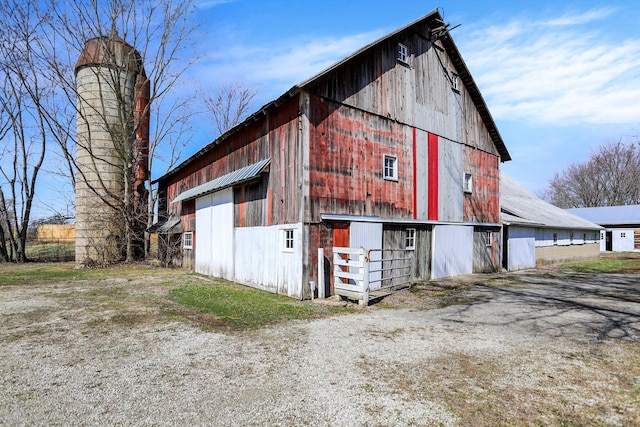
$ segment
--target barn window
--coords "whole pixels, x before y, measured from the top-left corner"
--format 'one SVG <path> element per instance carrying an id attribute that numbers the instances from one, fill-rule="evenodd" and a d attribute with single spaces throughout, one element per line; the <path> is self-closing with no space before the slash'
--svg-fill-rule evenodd
<path id="1" fill-rule="evenodd" d="M 487 247 L 491 247 L 493 244 L 493 232 L 491 231 L 487 231 L 486 234 L 486 245 Z"/>
<path id="2" fill-rule="evenodd" d="M 463 187 L 465 193 L 472 193 L 473 187 L 473 178 L 471 174 L 465 172 L 464 177 Z"/>
<path id="3" fill-rule="evenodd" d="M 415 241 L 416 229 L 412 228 L 408 228 L 405 232 L 405 249 L 408 250 L 414 250 L 415 248 Z"/>
<path id="4" fill-rule="evenodd" d="M 451 86 L 454 91 L 459 92 L 459 78 L 458 74 L 451 72 Z"/>
<path id="5" fill-rule="evenodd" d="M 383 162 L 383 169 L 384 179 L 398 181 L 398 174 L 397 157 L 390 155 L 384 155 Z"/>
<path id="6" fill-rule="evenodd" d="M 185 232 L 183 235 L 183 249 L 192 249 L 193 247 L 193 233 L 191 232 Z"/>
<path id="7" fill-rule="evenodd" d="M 625 232 L 621 232 L 620 235 L 621 238 L 625 238 L 626 237 L 626 233 Z"/>
<path id="8" fill-rule="evenodd" d="M 397 59 L 405 64 L 408 63 L 408 57 L 409 55 L 407 46 L 403 45 L 402 43 L 398 43 L 398 52 Z"/>
<path id="9" fill-rule="evenodd" d="M 283 230 L 283 251 L 293 251 L 294 243 L 294 229 L 287 229 Z"/>

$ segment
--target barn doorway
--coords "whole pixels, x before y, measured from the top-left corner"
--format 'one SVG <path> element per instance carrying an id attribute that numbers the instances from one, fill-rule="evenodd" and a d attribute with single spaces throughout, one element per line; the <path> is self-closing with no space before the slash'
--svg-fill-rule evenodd
<path id="1" fill-rule="evenodd" d="M 605 244 L 605 250 L 609 252 L 610 251 L 612 251 L 612 241 L 613 243 L 612 231 L 606 231 Z"/>

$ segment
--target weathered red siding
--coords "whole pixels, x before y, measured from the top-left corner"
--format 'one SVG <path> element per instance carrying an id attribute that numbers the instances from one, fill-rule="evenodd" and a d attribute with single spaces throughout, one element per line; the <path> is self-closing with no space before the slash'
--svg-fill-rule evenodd
<path id="1" fill-rule="evenodd" d="M 319 221 L 321 213 L 363 215 L 373 215 L 385 218 L 413 218 L 413 144 L 410 137 L 405 138 L 405 132 L 410 130 L 398 123 L 363 111 L 350 108 L 333 103 L 312 95 L 310 101 L 309 195 L 310 199 L 308 219 L 313 222 Z M 383 158 L 384 154 L 395 155 L 398 160 L 398 181 L 385 180 L 383 176 Z"/>
<path id="2" fill-rule="evenodd" d="M 246 166 L 267 158 L 272 157 L 267 185 L 250 186 L 236 190 L 236 204 L 236 226 L 252 226 L 299 222 L 298 211 L 301 198 L 297 190 L 301 179 L 302 168 L 299 159 L 301 154 L 299 129 L 298 98 L 292 98 L 271 114 L 266 113 L 261 119 L 247 125 L 222 142 L 191 162 L 188 166 L 162 184 L 166 187 L 168 209 L 183 217 L 183 226 L 188 213 L 180 202 L 171 205 L 172 200 L 185 191 Z"/>
<path id="3" fill-rule="evenodd" d="M 500 202 L 499 185 L 500 174 L 499 169 L 499 156 L 469 147 L 464 147 L 465 166 L 465 170 L 472 174 L 473 180 L 473 189 L 471 194 L 465 194 L 464 201 L 464 220 L 467 221 L 493 223 L 499 223 Z"/>

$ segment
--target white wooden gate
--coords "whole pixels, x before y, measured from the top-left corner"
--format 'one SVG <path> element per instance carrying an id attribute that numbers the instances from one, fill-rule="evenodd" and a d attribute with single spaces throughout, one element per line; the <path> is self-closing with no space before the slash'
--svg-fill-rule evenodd
<path id="1" fill-rule="evenodd" d="M 413 251 L 401 250 L 391 250 L 355 248 L 347 248 L 333 247 L 334 287 L 336 295 L 344 296 L 348 298 L 358 300 L 361 305 L 368 305 L 370 300 L 380 298 L 399 291 L 411 289 L 411 276 Z"/>

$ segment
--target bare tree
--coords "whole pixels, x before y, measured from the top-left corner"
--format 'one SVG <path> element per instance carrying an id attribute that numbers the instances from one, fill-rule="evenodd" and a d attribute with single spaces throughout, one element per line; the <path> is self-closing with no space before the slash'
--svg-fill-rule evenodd
<path id="1" fill-rule="evenodd" d="M 91 244 L 100 251 L 118 251 L 120 247 L 128 261 L 141 257 L 138 242 L 145 240 L 136 224 L 150 225 L 153 210 L 146 207 L 155 203 L 148 191 L 150 187 L 150 160 L 160 153 L 166 154 L 165 162 L 170 168 L 180 155 L 185 142 L 184 132 L 188 126 L 185 96 L 174 96 L 171 91 L 187 68 L 196 58 L 186 53 L 194 27 L 190 17 L 193 9 L 190 0 L 178 2 L 171 0 L 111 0 L 104 2 L 93 0 L 52 0 L 48 7 L 50 30 L 48 63 L 69 104 L 75 105 L 78 124 L 86 135 L 81 138 L 59 139 L 71 175 L 75 177 L 75 184 L 101 200 L 112 213 L 109 219 L 96 212 L 96 222 L 104 222 L 104 236 L 111 236 L 108 243 L 104 238 Z M 101 60 L 91 64 L 94 77 L 106 90 L 99 89 L 98 100 L 88 100 L 84 92 L 77 90 L 74 72 L 76 60 L 83 55 L 86 40 L 96 40 Z M 101 122 L 101 130 L 108 133 L 113 144 L 106 147 L 91 142 L 97 131 L 88 127 L 89 123 Z M 134 150 L 140 143 L 140 135 L 148 125 L 153 127 L 148 149 Z M 138 75 L 136 82 L 124 81 L 118 68 L 136 67 Z M 89 172 L 84 168 L 78 168 L 78 150 L 89 157 Z M 97 172 L 106 169 L 122 181 L 116 185 Z M 150 108 L 161 110 L 163 114 L 150 123 Z M 142 111 L 135 103 L 141 99 L 145 100 Z M 137 152 L 141 155 L 137 159 L 132 156 Z"/>
<path id="2" fill-rule="evenodd" d="M 23 262 L 27 260 L 26 249 L 27 233 L 39 174 L 45 158 L 47 143 L 51 138 L 48 131 L 47 116 L 44 107 L 51 99 L 54 93 L 46 76 L 41 73 L 38 60 L 35 54 L 44 22 L 36 14 L 35 5 L 9 0 L 1 0 L 0 5 L 3 16 L 3 24 L 0 30 L 0 142 L 0 244 L 0 254 L 5 260 Z"/>
<path id="3" fill-rule="evenodd" d="M 245 117 L 249 109 L 251 103 L 256 93 L 252 90 L 238 83 L 234 83 L 222 87 L 216 91 L 211 95 L 204 95 L 203 100 L 207 112 L 212 116 L 219 135 L 223 134 L 228 130 L 240 123 Z"/>
<path id="4" fill-rule="evenodd" d="M 640 204 L 640 148 L 636 142 L 625 143 L 621 140 L 603 145 L 596 150 L 587 161 L 580 163 L 573 163 L 560 173 L 556 173 L 543 193 L 543 198 L 549 202 L 561 208 L 572 208 Z"/>

